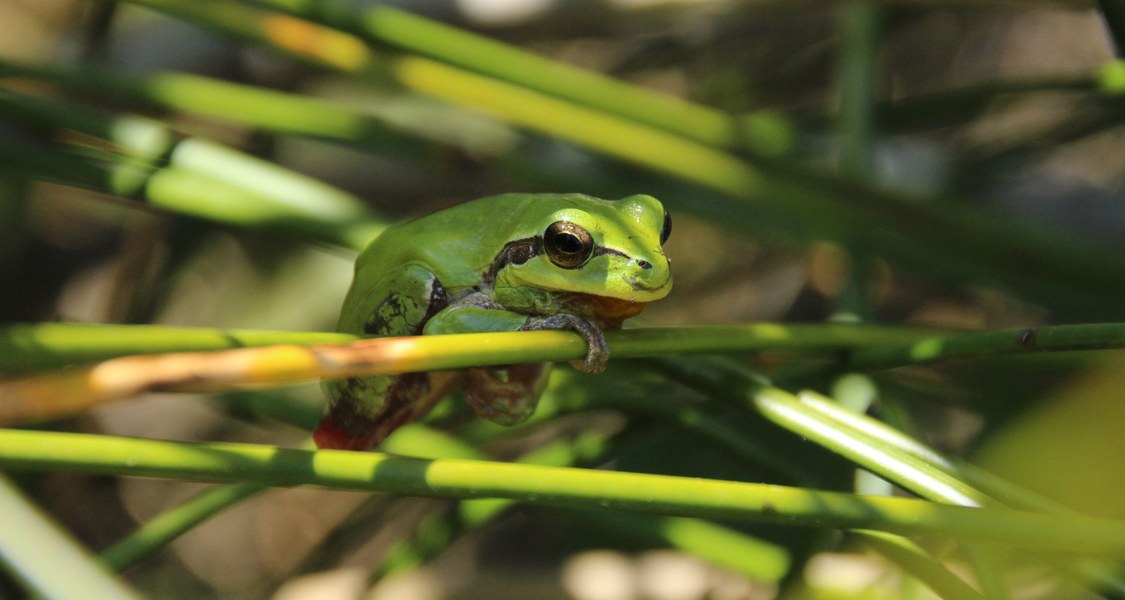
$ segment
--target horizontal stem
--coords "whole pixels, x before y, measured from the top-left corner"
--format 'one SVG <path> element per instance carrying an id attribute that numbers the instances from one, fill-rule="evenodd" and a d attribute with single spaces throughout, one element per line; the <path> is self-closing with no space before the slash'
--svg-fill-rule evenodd
<path id="1" fill-rule="evenodd" d="M 769 485 L 704 479 L 461 460 L 426 460 L 371 453 L 295 450 L 245 444 L 204 444 L 155 441 L 82 434 L 8 430 L 0 432 L 0 468 L 27 470 L 59 470 L 97 474 L 167 478 L 219 482 L 254 482 L 272 486 L 308 485 L 440 498 L 508 498 L 532 504 L 616 510 L 815 527 L 864 528 L 910 535 L 922 535 L 1064 553 L 1125 557 L 1125 522 L 1087 517 L 1047 515 L 1002 509 L 955 507 L 902 498 L 870 497 Z"/>
<path id="2" fill-rule="evenodd" d="M 979 332 L 931 335 L 906 343 L 858 349 L 845 359 L 842 367 L 855 370 L 874 370 L 942 361 L 1031 352 L 1094 350 L 1125 347 L 1125 323 L 1093 323 L 1089 324 L 1061 325 L 1035 328 L 1021 328 Z"/>
<path id="3" fill-rule="evenodd" d="M 584 357 L 587 345 L 577 333 L 560 331 L 481 333 L 358 340 L 344 334 L 257 332 L 143 326 L 49 325 L 15 325 L 0 331 L 0 372 L 17 372 L 129 354 L 150 355 L 113 358 L 89 367 L 0 381 L 0 422 L 13 423 L 74 413 L 101 403 L 150 391 L 207 391 L 266 385 L 281 385 L 318 379 L 440 370 L 530 362 L 574 360 Z M 648 357 L 675 353 L 781 351 L 801 353 L 853 352 L 844 364 L 849 368 L 876 368 L 945 358 L 1021 351 L 1068 350 L 1125 346 L 1125 324 L 1075 325 L 934 337 L 930 331 L 906 328 L 838 324 L 810 325 L 751 324 L 747 325 L 656 328 L 606 332 L 612 355 L 618 358 Z"/>
<path id="4" fill-rule="evenodd" d="M 333 332 L 265 331 L 142 325 L 121 325 L 66 323 L 13 324 L 0 330 L 0 373 L 12 373 L 51 368 L 126 355 L 208 351 L 275 345 L 340 344 L 357 341 L 359 336 Z M 789 324 L 753 324 L 632 329 L 606 332 L 614 356 L 624 358 L 672 353 L 760 351 L 771 350 L 797 352 L 834 352 L 862 347 L 911 342 L 933 334 L 933 330 L 867 325 L 833 324 Z M 525 351 L 536 352 L 522 357 L 531 360 L 566 360 L 582 358 L 585 345 L 570 344 L 560 352 L 539 354 L 551 345 L 533 343 L 538 334 L 523 332 L 495 338 L 494 342 L 532 343 L 534 347 L 524 347 Z M 458 335 L 444 337 L 442 342 L 423 342 L 422 351 L 427 344 L 483 352 L 495 347 L 494 343 L 476 343 L 486 338 L 462 338 Z M 563 338 L 550 336 L 551 341 L 581 339 L 573 335 Z M 446 367 L 473 366 L 471 361 Z M 427 364 L 423 368 L 442 368 L 435 364 Z"/>
<path id="5" fill-rule="evenodd" d="M 359 339 L 355 335 L 327 332 L 274 331 L 183 327 L 150 325 L 124 325 L 69 323 L 12 324 L 0 329 L 0 374 L 45 369 L 127 355 L 172 352 L 221 350 L 281 344 L 308 344 L 345 343 Z"/>

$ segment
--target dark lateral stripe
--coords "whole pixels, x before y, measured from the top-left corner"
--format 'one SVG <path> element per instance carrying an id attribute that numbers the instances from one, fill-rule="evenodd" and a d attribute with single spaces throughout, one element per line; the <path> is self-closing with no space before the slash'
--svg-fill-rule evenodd
<path id="1" fill-rule="evenodd" d="M 500 270 L 510 264 L 523 264 L 535 257 L 542 250 L 542 239 L 539 235 L 508 242 L 495 257 L 490 265 L 483 275 L 483 280 L 487 283 L 494 282 Z"/>
<path id="2" fill-rule="evenodd" d="M 632 260 L 632 257 L 626 253 L 615 249 L 597 246 L 593 253 L 594 257 L 602 255 L 613 255 L 622 257 L 628 260 Z M 644 269 L 648 269 L 652 268 L 652 264 L 644 260 L 639 260 L 636 265 Z"/>
<path id="3" fill-rule="evenodd" d="M 614 249 L 600 246 L 596 246 L 593 252 L 593 257 L 609 254 L 610 255 L 615 255 L 628 259 L 632 258 L 629 255 L 621 251 Z"/>

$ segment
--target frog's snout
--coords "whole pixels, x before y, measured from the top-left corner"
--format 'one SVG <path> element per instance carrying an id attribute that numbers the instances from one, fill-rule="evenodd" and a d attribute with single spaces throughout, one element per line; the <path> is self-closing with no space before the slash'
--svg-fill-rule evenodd
<path id="1" fill-rule="evenodd" d="M 630 268 L 625 278 L 626 282 L 636 291 L 655 291 L 667 286 L 670 279 L 670 269 L 655 269 L 654 261 L 663 261 L 668 264 L 668 260 L 665 256 L 661 255 L 652 259 L 635 257 L 630 260 Z"/>
<path id="2" fill-rule="evenodd" d="M 670 259 L 660 251 L 656 255 L 645 257 L 635 257 L 630 260 L 633 271 L 651 271 L 655 266 L 660 265 L 664 267 L 663 271 L 670 271 Z M 654 271 L 651 275 L 647 273 L 642 273 L 641 277 L 647 277 L 656 276 Z"/>

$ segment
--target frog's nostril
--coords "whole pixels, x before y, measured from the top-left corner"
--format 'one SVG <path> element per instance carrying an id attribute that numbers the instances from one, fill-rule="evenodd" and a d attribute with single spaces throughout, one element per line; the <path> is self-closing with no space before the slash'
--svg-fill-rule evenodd
<path id="1" fill-rule="evenodd" d="M 640 268 L 645 269 L 650 269 L 652 268 L 652 264 L 645 260 L 639 260 L 637 264 Z"/>

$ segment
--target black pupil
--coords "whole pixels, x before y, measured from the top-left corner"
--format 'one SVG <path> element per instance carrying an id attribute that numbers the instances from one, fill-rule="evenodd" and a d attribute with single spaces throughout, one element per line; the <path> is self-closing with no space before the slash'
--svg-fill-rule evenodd
<path id="1" fill-rule="evenodd" d="M 672 228 L 672 223 L 670 213 L 666 212 L 664 214 L 664 221 L 662 230 L 661 235 L 661 244 L 667 241 L 670 236 Z"/>
<path id="2" fill-rule="evenodd" d="M 554 242 L 557 249 L 564 254 L 576 254 L 582 251 L 582 242 L 578 237 L 570 233 L 560 232 L 554 238 Z"/>

